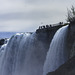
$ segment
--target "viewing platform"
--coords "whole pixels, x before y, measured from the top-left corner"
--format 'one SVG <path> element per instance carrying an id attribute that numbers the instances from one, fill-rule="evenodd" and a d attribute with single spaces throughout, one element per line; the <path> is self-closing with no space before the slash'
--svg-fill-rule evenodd
<path id="1" fill-rule="evenodd" d="M 40 26 L 39 27 L 36 31 L 36 33 L 38 33 L 46 31 L 52 31 L 52 30 L 57 28 L 57 29 L 61 27 L 69 24 L 70 23 L 66 23 L 60 22 L 56 24 L 52 24 Z"/>

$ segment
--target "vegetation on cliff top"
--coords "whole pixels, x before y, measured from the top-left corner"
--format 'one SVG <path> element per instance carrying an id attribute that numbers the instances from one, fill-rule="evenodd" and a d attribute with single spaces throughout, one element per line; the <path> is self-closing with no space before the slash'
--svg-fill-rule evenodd
<path id="1" fill-rule="evenodd" d="M 75 7 L 72 5 L 71 9 L 68 9 L 67 16 L 67 22 L 71 22 L 69 23 L 73 24 L 71 23 L 75 24 Z"/>

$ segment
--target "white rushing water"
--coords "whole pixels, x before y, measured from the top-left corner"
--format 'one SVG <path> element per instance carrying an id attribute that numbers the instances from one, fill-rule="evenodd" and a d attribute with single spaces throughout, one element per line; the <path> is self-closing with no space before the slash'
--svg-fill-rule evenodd
<path id="1" fill-rule="evenodd" d="M 43 71 L 43 66 L 46 55 L 47 50 L 45 48 L 43 45 L 43 43 L 37 39 L 36 34 L 36 33 L 31 34 L 29 33 L 25 33 L 23 34 L 17 34 L 11 37 L 8 42 L 0 57 L 0 75 L 42 75 Z"/>
<path id="2" fill-rule="evenodd" d="M 65 48 L 65 43 L 67 34 L 67 30 L 68 26 L 63 26 L 65 27 L 60 28 L 56 33 L 54 36 L 54 38 L 53 38 L 50 46 L 49 51 L 47 49 L 46 44 L 43 43 L 45 42 L 40 41 L 39 38 L 43 38 L 45 37 L 40 37 L 38 38 L 36 33 L 17 33 L 17 34 L 12 36 L 8 41 L 7 43 L 2 46 L 1 45 L 0 54 L 0 75 L 45 75 L 49 72 L 56 70 L 59 66 L 65 62 L 68 58 L 67 50 Z M 46 52 L 47 54 L 47 58 L 46 56 Z M 48 54 L 47 52 L 48 51 Z M 46 59 L 46 62 L 45 60 Z"/>
<path id="3" fill-rule="evenodd" d="M 66 47 L 65 44 L 66 46 L 65 42 L 66 43 L 67 34 L 68 26 L 63 26 L 65 27 L 60 28 L 55 34 L 52 40 L 49 50 L 47 54 L 45 63 L 44 64 L 44 69 L 43 67 L 44 71 L 43 69 L 43 75 L 47 75 L 48 72 L 50 72 L 54 71 L 68 59 L 68 53 L 65 47 Z"/>

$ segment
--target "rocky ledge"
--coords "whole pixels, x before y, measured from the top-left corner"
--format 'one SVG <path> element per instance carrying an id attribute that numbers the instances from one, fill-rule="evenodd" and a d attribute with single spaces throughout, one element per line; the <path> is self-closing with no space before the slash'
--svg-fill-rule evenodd
<path id="1" fill-rule="evenodd" d="M 56 24 L 52 24 L 40 26 L 39 27 L 36 31 L 36 33 L 46 32 L 50 32 L 56 29 L 62 28 L 61 27 L 69 24 L 70 23 L 66 23 L 60 22 Z"/>
<path id="2" fill-rule="evenodd" d="M 9 38 L 4 38 L 0 39 L 0 46 L 2 46 L 2 45 L 7 43 L 8 39 Z"/>

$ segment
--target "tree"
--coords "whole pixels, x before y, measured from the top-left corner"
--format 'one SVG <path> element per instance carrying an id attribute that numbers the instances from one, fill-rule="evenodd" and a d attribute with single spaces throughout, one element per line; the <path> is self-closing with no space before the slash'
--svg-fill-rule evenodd
<path id="1" fill-rule="evenodd" d="M 72 5 L 71 9 L 66 9 L 68 10 L 67 15 L 67 22 L 74 23 L 75 23 L 75 7 Z"/>

